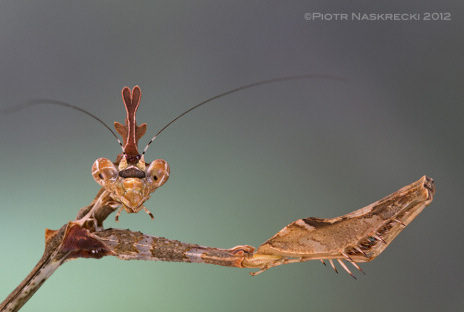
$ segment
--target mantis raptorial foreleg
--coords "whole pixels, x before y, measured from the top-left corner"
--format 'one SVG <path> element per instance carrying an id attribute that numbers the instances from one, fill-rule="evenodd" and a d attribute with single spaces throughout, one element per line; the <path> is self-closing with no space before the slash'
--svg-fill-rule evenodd
<path id="1" fill-rule="evenodd" d="M 433 199 L 435 187 L 432 179 L 425 176 L 418 181 L 366 207 L 343 216 L 331 219 L 311 218 L 297 220 L 284 228 L 273 237 L 260 246 L 250 258 L 245 260 L 246 266 L 257 267 L 261 269 L 258 273 L 275 266 L 288 263 L 327 259 L 336 272 L 332 259 L 336 259 L 345 270 L 353 276 L 342 260 L 352 263 L 356 268 L 360 270 L 356 262 L 367 262 L 372 260 L 380 254 L 392 241 Z"/>

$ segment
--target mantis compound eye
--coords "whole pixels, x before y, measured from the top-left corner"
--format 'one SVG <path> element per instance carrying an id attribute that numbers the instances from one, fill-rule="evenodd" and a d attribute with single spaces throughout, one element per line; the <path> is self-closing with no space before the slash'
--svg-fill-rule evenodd
<path id="1" fill-rule="evenodd" d="M 170 173 L 170 169 L 168 163 L 164 160 L 160 159 L 156 159 L 158 160 L 153 161 L 148 168 L 146 173 L 147 177 L 147 181 L 153 190 L 161 186 L 168 180 Z"/>
<path id="2" fill-rule="evenodd" d="M 102 186 L 107 186 L 113 183 L 117 180 L 118 176 L 118 171 L 114 164 L 109 159 L 105 158 L 98 158 L 94 163 L 92 167 L 92 174 L 96 182 Z"/>

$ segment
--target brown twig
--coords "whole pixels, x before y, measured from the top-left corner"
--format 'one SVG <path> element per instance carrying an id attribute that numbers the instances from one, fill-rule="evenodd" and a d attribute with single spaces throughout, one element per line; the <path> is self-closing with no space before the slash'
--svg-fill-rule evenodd
<path id="1" fill-rule="evenodd" d="M 358 268 L 355 262 L 367 262 L 378 256 L 399 233 L 407 225 L 432 201 L 435 189 L 432 179 L 425 176 L 419 180 L 380 200 L 366 207 L 342 217 L 331 219 L 308 218 L 295 221 L 258 248 L 256 252 L 253 247 L 245 245 L 227 249 L 212 248 L 146 235 L 140 232 L 117 229 L 103 229 L 103 221 L 119 206 L 103 188 L 90 205 L 81 209 L 76 219 L 69 222 L 56 231 L 46 229 L 45 236 L 46 240 L 44 254 L 27 278 L 0 304 L 0 311 L 18 311 L 32 296 L 55 270 L 66 261 L 78 258 L 92 258 L 99 259 L 105 256 L 114 256 L 124 260 L 145 260 L 212 264 L 231 267 L 260 269 L 256 274 L 275 266 L 288 263 L 327 259 L 333 264 L 332 259 L 337 259 L 345 269 L 353 276 L 341 259 L 352 263 Z M 319 254 L 310 248 L 314 239 L 322 239 L 335 243 L 330 252 L 326 250 Z M 344 229 L 347 233 L 340 236 L 340 229 Z"/>

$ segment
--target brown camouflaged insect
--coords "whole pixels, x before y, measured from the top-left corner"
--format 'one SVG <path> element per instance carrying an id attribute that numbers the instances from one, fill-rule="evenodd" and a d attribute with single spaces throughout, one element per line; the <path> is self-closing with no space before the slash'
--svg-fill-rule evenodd
<path id="1" fill-rule="evenodd" d="M 435 190 L 433 180 L 424 176 L 417 184 L 415 188 L 406 187 L 387 197 L 364 208 L 340 217 L 331 219 L 313 218 L 300 219 L 287 226 L 258 248 L 251 258 L 245 260 L 246 266 L 261 268 L 253 276 L 267 269 L 284 263 L 301 262 L 311 260 L 328 260 L 337 273 L 333 260 L 337 260 L 342 267 L 353 277 L 355 277 L 342 260 L 348 261 L 362 272 L 361 268 L 355 263 L 371 261 L 380 254 L 405 226 L 411 222 L 423 208 L 432 201 Z M 148 144 L 140 156 L 136 143 L 146 131 L 146 124 L 137 126 L 136 113 L 141 97 L 141 90 L 137 85 L 132 91 L 126 87 L 121 91 L 127 113 L 125 126 L 115 121 L 115 128 L 123 138 L 123 151 L 114 163 L 105 158 L 97 159 L 92 168 L 93 178 L 108 192 L 111 199 L 121 204 L 116 216 L 116 222 L 123 208 L 127 213 L 135 213 L 143 209 L 153 218 L 152 214 L 142 204 L 150 198 L 150 194 L 165 183 L 169 177 L 169 166 L 165 160 L 158 159 L 147 165 L 143 156 L 149 145 L 167 126 L 162 129 Z M 203 102 L 179 116 L 173 122 L 188 112 L 205 103 Z M 419 197 L 421 205 L 412 204 Z"/>
<path id="2" fill-rule="evenodd" d="M 123 144 L 111 129 L 97 117 L 73 105 L 54 100 L 37 100 L 26 103 L 22 107 L 36 104 L 49 103 L 69 107 L 90 115 L 109 129 L 118 140 L 123 150 L 114 162 L 106 158 L 100 158 L 92 165 L 92 176 L 102 187 L 90 205 L 80 209 L 75 220 L 67 223 L 58 230 L 46 230 L 46 247 L 43 256 L 31 272 L 15 290 L 0 304 L 0 311 L 18 311 L 56 269 L 66 261 L 79 258 L 101 258 L 105 256 L 114 256 L 124 260 L 144 260 L 203 263 L 242 268 L 256 268 L 260 270 L 250 274 L 255 275 L 278 265 L 315 260 L 328 261 L 337 273 L 333 260 L 335 260 L 354 278 L 355 277 L 343 261 L 348 262 L 361 271 L 357 264 L 374 260 L 393 240 L 433 199 L 435 188 L 432 178 L 425 176 L 413 183 L 366 207 L 340 217 L 327 219 L 309 217 L 291 223 L 256 249 L 247 245 L 241 245 L 228 249 L 215 248 L 196 245 L 126 230 L 103 228 L 103 222 L 109 214 L 117 210 L 116 222 L 123 209 L 128 213 L 136 213 L 143 210 L 153 218 L 152 213 L 143 206 L 154 191 L 169 179 L 169 166 L 166 161 L 159 159 L 147 164 L 144 157 L 147 148 L 160 133 L 179 118 L 202 105 L 223 96 L 259 85 L 287 80 L 309 78 L 335 78 L 326 76 L 305 75 L 278 78 L 247 85 L 228 91 L 198 104 L 178 116 L 158 132 L 149 142 L 141 155 L 138 151 L 138 141 L 146 131 L 146 124 L 137 125 L 136 113 L 141 97 L 141 89 L 137 86 L 131 90 L 127 87 L 123 88 L 122 95 L 127 112 L 125 125 L 115 122 L 114 126 L 123 139 Z"/>

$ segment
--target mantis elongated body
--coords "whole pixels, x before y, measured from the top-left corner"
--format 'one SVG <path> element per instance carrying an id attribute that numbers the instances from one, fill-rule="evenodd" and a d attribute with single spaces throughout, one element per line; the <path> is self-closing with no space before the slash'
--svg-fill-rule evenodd
<path id="1" fill-rule="evenodd" d="M 432 179 L 424 176 L 417 181 L 366 207 L 334 219 L 310 218 L 300 219 L 288 225 L 256 249 L 247 245 L 241 245 L 228 249 L 212 248 L 148 235 L 128 230 L 112 229 L 104 229 L 103 222 L 110 214 L 116 211 L 116 222 L 123 210 L 129 213 L 136 213 L 143 210 L 153 219 L 153 215 L 144 205 L 154 191 L 163 185 L 168 180 L 170 172 L 169 166 L 165 160 L 158 159 L 149 163 L 145 161 L 144 154 L 149 144 L 170 124 L 193 109 L 216 98 L 260 84 L 280 81 L 284 78 L 278 78 L 241 87 L 224 93 L 201 103 L 180 115 L 160 131 L 148 144 L 141 155 L 138 150 L 138 141 L 146 132 L 146 124 L 137 125 L 136 113 L 142 95 L 138 85 L 131 90 L 126 87 L 121 91 L 127 114 L 124 125 L 115 121 L 114 126 L 123 139 L 122 150 L 114 162 L 106 158 L 98 158 L 92 166 L 92 175 L 101 188 L 97 195 L 90 205 L 80 209 L 75 220 L 67 222 L 58 230 L 45 230 L 46 247 L 43 256 L 28 276 L 0 305 L 0 311 L 18 311 L 56 269 L 65 262 L 77 258 L 92 258 L 99 259 L 105 256 L 115 256 L 124 260 L 143 260 L 203 263 L 242 268 L 255 268 L 259 271 L 250 274 L 255 275 L 278 265 L 312 260 L 329 261 L 336 272 L 337 270 L 332 260 L 336 260 L 351 276 L 355 277 L 346 265 L 345 260 L 361 271 L 357 263 L 367 262 L 376 258 L 392 241 L 433 199 L 435 187 Z"/>

